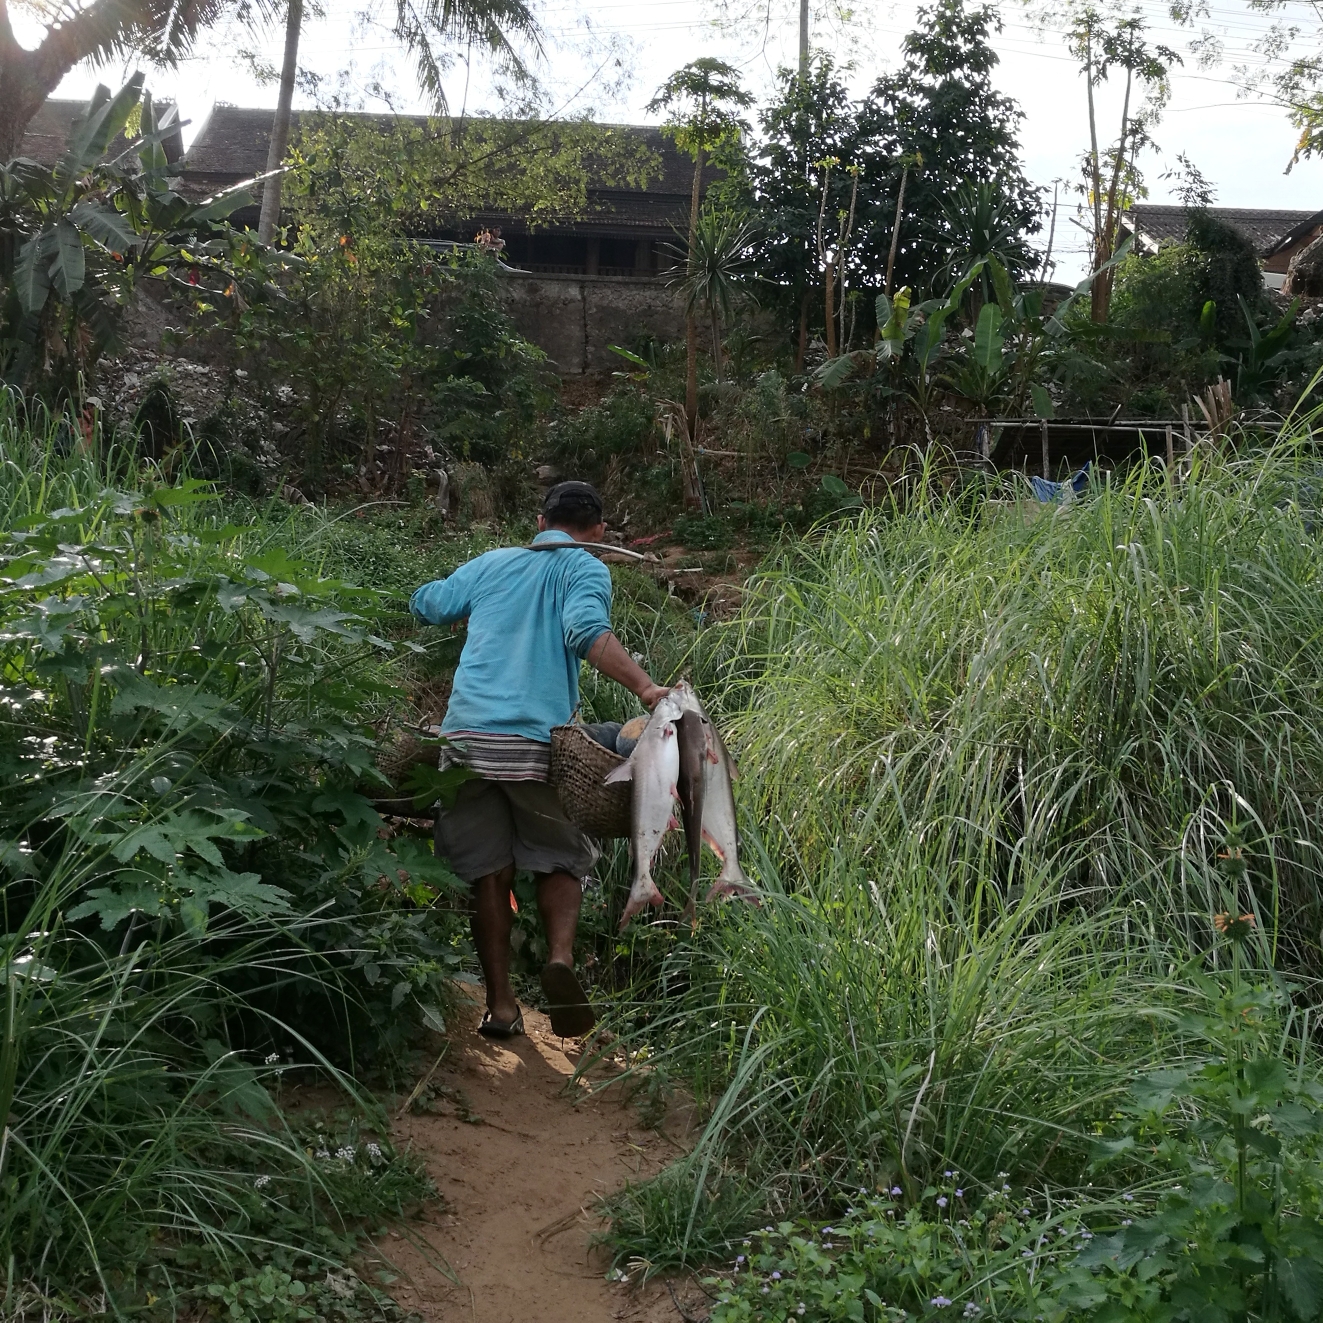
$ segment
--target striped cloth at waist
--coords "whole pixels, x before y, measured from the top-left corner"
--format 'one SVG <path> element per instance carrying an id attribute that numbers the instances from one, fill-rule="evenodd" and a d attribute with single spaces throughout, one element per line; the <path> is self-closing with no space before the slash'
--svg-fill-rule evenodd
<path id="1" fill-rule="evenodd" d="M 532 740 L 522 736 L 489 732 L 451 731 L 444 736 L 450 743 L 442 748 L 439 765 L 442 771 L 452 765 L 466 766 L 483 779 L 502 781 L 549 781 L 550 744 Z"/>

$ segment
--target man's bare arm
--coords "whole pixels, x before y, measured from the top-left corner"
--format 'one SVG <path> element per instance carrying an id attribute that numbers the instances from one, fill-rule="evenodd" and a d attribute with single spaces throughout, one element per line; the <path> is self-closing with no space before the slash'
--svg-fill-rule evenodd
<path id="1" fill-rule="evenodd" d="M 670 691 L 666 688 L 656 685 L 644 670 L 634 660 L 613 633 L 608 630 L 596 639 L 589 650 L 587 660 L 598 671 L 633 692 L 650 709 Z"/>

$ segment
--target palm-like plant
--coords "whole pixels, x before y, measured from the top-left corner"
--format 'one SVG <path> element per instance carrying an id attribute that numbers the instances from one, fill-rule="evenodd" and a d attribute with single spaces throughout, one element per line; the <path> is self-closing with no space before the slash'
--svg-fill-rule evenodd
<path id="1" fill-rule="evenodd" d="M 734 301 L 750 273 L 750 251 L 755 238 L 755 226 L 748 218 L 729 211 L 707 208 L 700 215 L 687 251 L 676 246 L 671 250 L 683 263 L 670 283 L 681 292 L 685 302 L 686 316 L 695 319 L 705 310 L 711 324 L 714 365 L 717 382 L 721 380 L 722 364 L 720 330 L 722 322 L 732 320 Z"/>
<path id="2" fill-rule="evenodd" d="M 938 278 L 939 285 L 952 285 L 979 263 L 984 263 L 977 286 L 979 305 L 986 303 L 990 297 L 988 263 L 994 260 L 1013 275 L 1023 269 L 1028 255 L 1022 227 L 1022 215 L 1003 188 L 995 181 L 965 182 L 957 188 L 942 208 L 950 240 L 950 255 Z"/>

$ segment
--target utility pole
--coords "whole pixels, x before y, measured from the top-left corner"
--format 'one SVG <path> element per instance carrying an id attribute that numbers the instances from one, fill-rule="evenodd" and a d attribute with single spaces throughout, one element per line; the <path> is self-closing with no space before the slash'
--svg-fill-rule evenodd
<path id="1" fill-rule="evenodd" d="M 282 71 L 276 112 L 269 147 L 267 172 L 277 172 L 283 161 L 288 143 L 303 7 L 303 0 L 289 0 Z M 265 180 L 258 229 L 258 241 L 269 244 L 273 241 L 280 214 L 282 175 L 273 173 Z"/>

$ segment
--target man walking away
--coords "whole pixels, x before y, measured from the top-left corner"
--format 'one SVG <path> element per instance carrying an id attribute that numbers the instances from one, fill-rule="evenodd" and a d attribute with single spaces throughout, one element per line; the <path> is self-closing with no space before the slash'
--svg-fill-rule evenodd
<path id="1" fill-rule="evenodd" d="M 550 955 L 541 977 L 556 1034 L 583 1037 L 596 1020 L 573 968 L 573 946 L 581 904 L 582 884 L 598 854 L 589 839 L 566 817 L 555 788 L 548 783 L 551 728 L 569 721 L 578 707 L 581 659 L 631 691 L 650 709 L 665 693 L 630 656 L 610 629 L 611 581 L 608 569 L 578 543 L 601 542 L 605 533 L 602 500 L 590 484 L 573 481 L 554 486 L 544 500 L 533 547 L 492 550 L 466 563 L 447 578 L 421 586 L 411 597 L 410 610 L 421 620 L 441 626 L 468 620 L 468 629 L 441 733 L 450 741 L 442 761 L 468 766 L 477 776 L 461 785 L 452 808 L 437 811 L 436 850 L 472 888 L 472 932 L 486 984 L 486 1010 L 478 1032 L 497 1039 L 523 1033 L 522 1014 L 510 983 L 511 885 L 516 868 L 533 873 Z"/>

